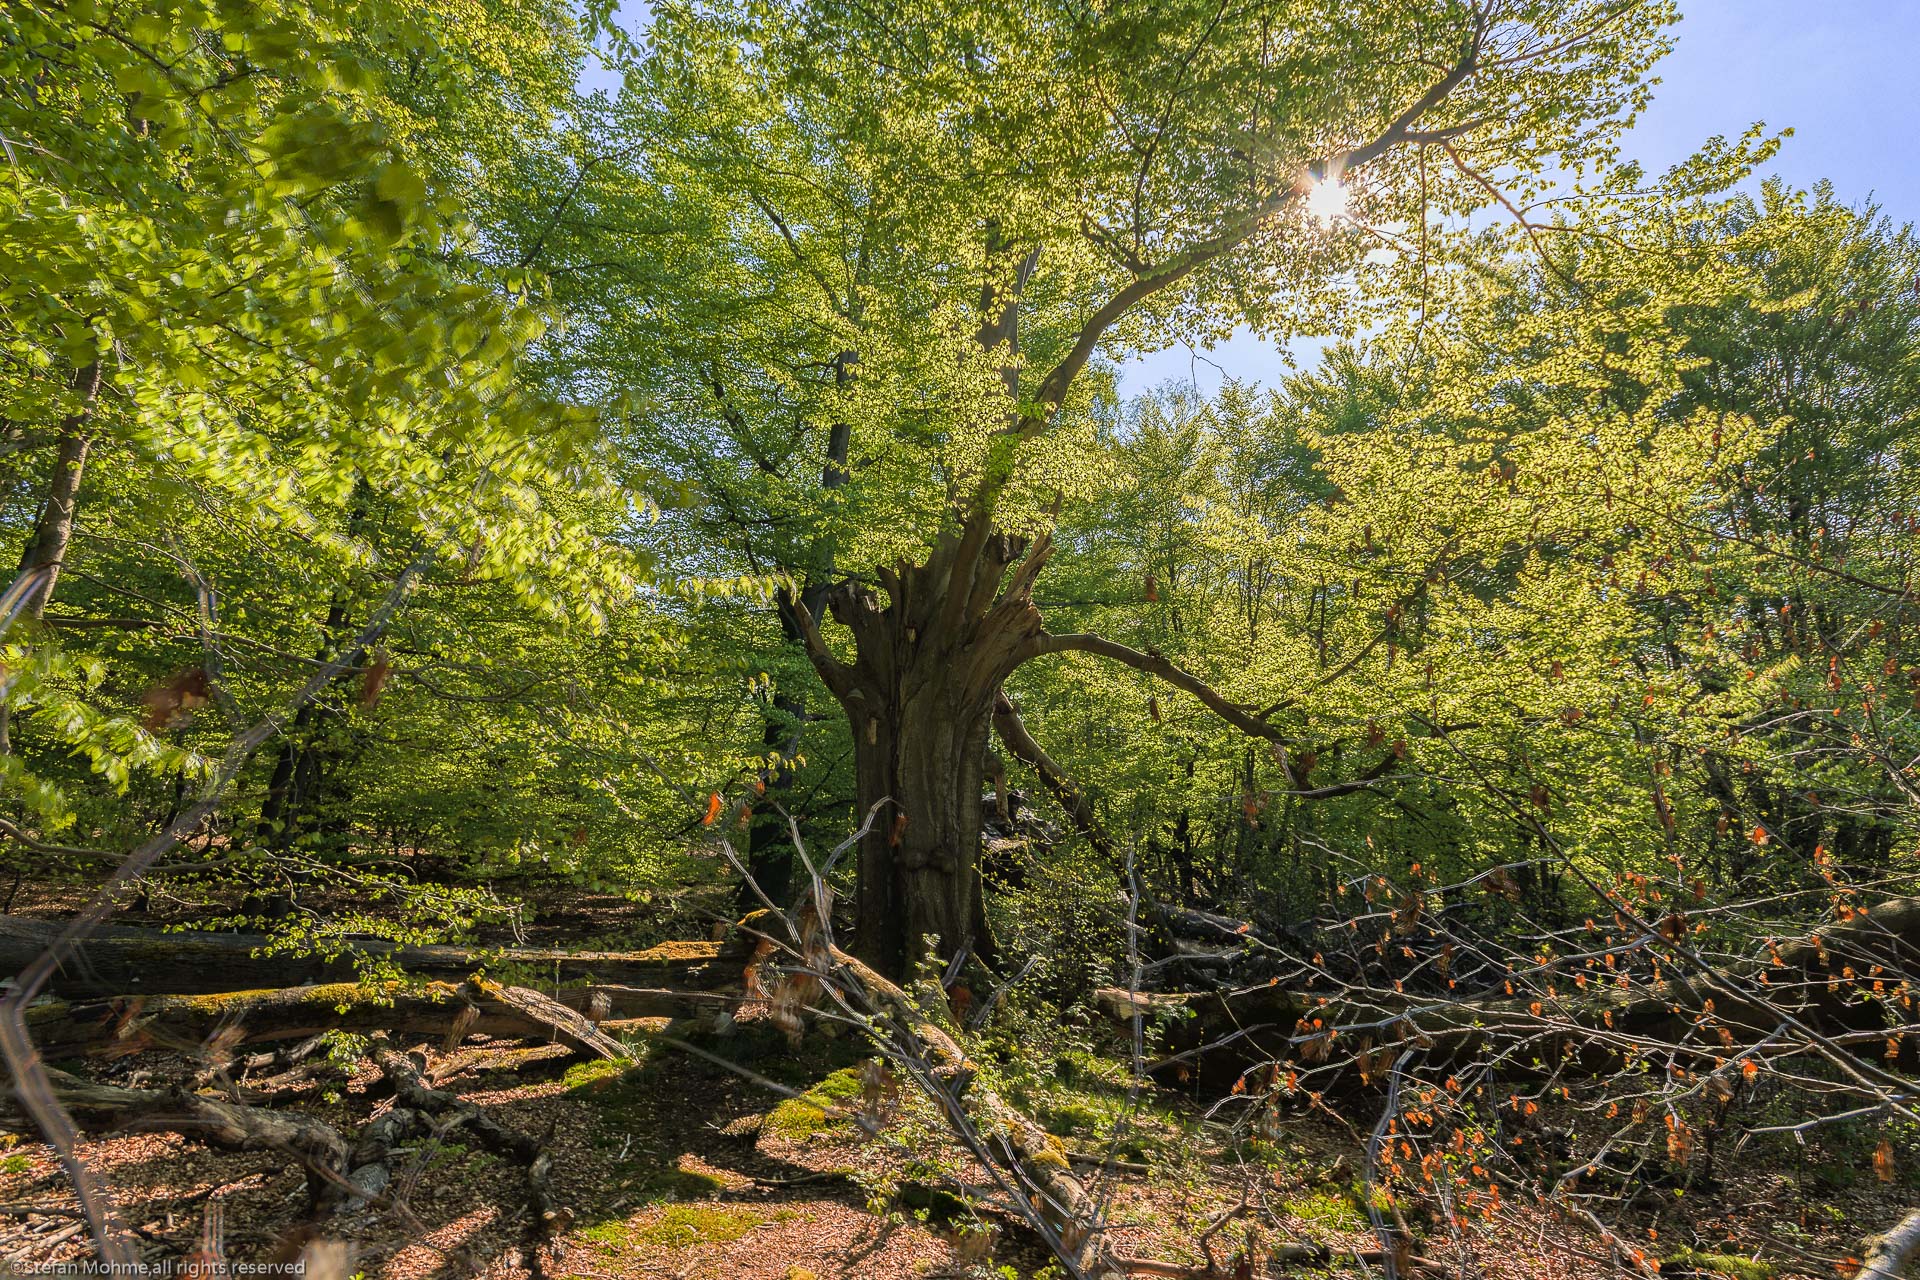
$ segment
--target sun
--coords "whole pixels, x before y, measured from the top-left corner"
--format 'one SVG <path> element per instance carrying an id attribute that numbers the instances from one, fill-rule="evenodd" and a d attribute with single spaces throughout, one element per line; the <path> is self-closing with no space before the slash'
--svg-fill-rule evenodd
<path id="1" fill-rule="evenodd" d="M 1313 182 L 1307 193 L 1305 205 L 1307 213 L 1316 221 L 1324 225 L 1330 225 L 1348 215 L 1348 192 L 1344 183 L 1339 178 L 1330 176 Z"/>

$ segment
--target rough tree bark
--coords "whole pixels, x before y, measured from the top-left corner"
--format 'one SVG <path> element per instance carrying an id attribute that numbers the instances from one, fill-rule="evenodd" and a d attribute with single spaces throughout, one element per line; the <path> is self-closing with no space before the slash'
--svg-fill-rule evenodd
<path id="1" fill-rule="evenodd" d="M 977 528 L 946 536 L 923 565 L 900 564 L 878 573 L 886 595 L 855 583 L 831 591 L 827 606 L 854 635 L 856 659 L 843 664 L 827 650 L 803 602 L 785 601 L 806 635 L 810 655 L 848 717 L 855 750 L 857 804 L 861 813 L 885 801 L 887 806 L 859 844 L 856 952 L 882 973 L 902 974 L 919 953 L 923 936 L 938 936 L 940 954 L 951 956 L 966 948 L 990 962 L 993 944 L 985 924 L 978 859 L 983 821 L 982 796 L 988 740 L 1001 683 L 1032 651 L 1042 628 L 1030 589 L 1051 548 L 1046 536 L 1027 542 Z"/>

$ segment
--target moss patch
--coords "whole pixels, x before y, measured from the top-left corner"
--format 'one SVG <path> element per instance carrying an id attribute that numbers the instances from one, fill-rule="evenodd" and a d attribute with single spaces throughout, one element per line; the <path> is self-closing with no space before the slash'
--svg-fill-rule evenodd
<path id="1" fill-rule="evenodd" d="M 768 1113 L 761 1127 L 762 1134 L 802 1141 L 815 1134 L 846 1128 L 844 1112 L 861 1098 L 863 1089 L 859 1068 L 847 1068 L 828 1075 L 798 1097 L 784 1100 Z"/>
<path id="2" fill-rule="evenodd" d="M 648 1244 L 672 1248 L 683 1248 L 699 1244 L 730 1243 L 739 1239 L 761 1224 L 774 1220 L 773 1216 L 752 1209 L 728 1206 L 707 1206 L 681 1205 L 666 1209 L 657 1221 L 636 1232 L 635 1238 Z"/>
<path id="3" fill-rule="evenodd" d="M 1662 1268 L 1663 1273 L 1671 1267 L 1689 1267 L 1696 1272 L 1728 1277 L 1734 1280 L 1773 1280 L 1777 1273 L 1770 1264 L 1742 1256 L 1705 1253 L 1687 1247 L 1669 1256 Z"/>
<path id="4" fill-rule="evenodd" d="M 596 1059 L 568 1066 L 562 1077 L 562 1082 L 569 1090 L 584 1091 L 590 1088 L 603 1088 L 625 1075 L 626 1065 L 609 1059 Z"/>
<path id="5" fill-rule="evenodd" d="M 791 1216 L 789 1210 L 773 1214 L 746 1207 L 710 1204 L 669 1205 L 653 1220 L 644 1224 L 629 1220 L 600 1223 L 581 1230 L 578 1237 L 612 1254 L 647 1245 L 678 1249 L 703 1244 L 724 1244 L 736 1241 L 759 1225 Z"/>

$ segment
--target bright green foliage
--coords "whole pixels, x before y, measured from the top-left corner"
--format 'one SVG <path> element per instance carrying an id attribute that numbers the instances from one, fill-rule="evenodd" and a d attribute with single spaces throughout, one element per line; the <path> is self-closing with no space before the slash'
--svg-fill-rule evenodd
<path id="1" fill-rule="evenodd" d="M 323 730 L 364 752 L 367 727 L 397 650 L 414 649 L 413 686 L 471 698 L 554 662 L 563 626 L 605 623 L 611 603 L 630 608 L 637 566 L 605 549 L 604 535 L 633 518 L 641 500 L 613 489 L 593 453 L 595 416 L 531 387 L 517 355 L 551 327 L 500 239 L 469 222 L 463 194 L 480 206 L 507 200 L 513 159 L 541 146 L 571 95 L 582 40 L 563 6 L 494 0 L 465 4 L 32 4 L 10 6 L 0 21 L 0 343 L 0 423 L 7 526 L 31 565 L 62 471 L 78 477 L 71 540 L 54 549 L 61 576 L 7 636 L 10 749 L 0 755 L 8 791 L 45 835 L 72 824 L 88 770 L 119 794 L 138 784 L 145 816 L 108 800 L 79 829 L 110 844 L 169 808 L 232 732 L 280 708 L 321 659 L 345 661 L 351 688 L 294 720 L 289 751 L 306 750 Z M 435 620 L 416 631 L 403 619 L 354 648 L 375 607 L 408 565 L 425 566 L 414 594 Z M 520 652 L 489 643 L 500 618 L 519 619 Z M 382 774 L 411 791 L 421 779 Z"/>
<path id="2" fill-rule="evenodd" d="M 820 606 L 828 587 L 924 560 L 967 528 L 1056 542 L 1032 599 L 1050 633 L 1091 632 L 1171 660 L 1274 731 L 1253 739 L 1147 668 L 1081 652 L 1021 660 L 1006 681 L 1032 728 L 1165 895 L 1311 913 L 1375 872 L 1469 875 L 1516 863 L 1522 891 L 1584 901 L 1571 873 L 1826 886 L 1825 857 L 1882 869 L 1908 847 L 1916 741 L 1911 603 L 1919 256 L 1911 238 L 1816 193 L 1724 197 L 1772 145 L 1751 133 L 1650 182 L 1611 153 L 1666 42 L 1669 5 L 1288 2 L 1258 7 L 908 4 L 875 14 L 797 4 L 658 5 L 640 42 L 613 41 L 625 91 L 582 101 L 573 85 L 596 22 L 548 0 L 23 5 L 1 17 L 0 525 L 29 562 L 65 460 L 85 441 L 74 528 L 50 602 L 7 634 L 9 819 L 43 839 L 120 848 L 175 813 L 228 742 L 332 658 L 352 672 L 287 724 L 212 835 L 249 857 L 255 901 L 331 877 L 356 903 L 282 928 L 299 945 L 458 931 L 510 909 L 492 881 L 636 891 L 718 880 L 715 864 L 682 858 L 708 796 L 771 779 L 812 838 L 842 837 L 857 800 L 850 735 L 770 587 L 812 604 L 832 654 L 855 656 Z M 1113 361 L 1247 324 L 1268 335 L 1344 334 L 1322 363 L 1277 387 L 1116 400 Z M 1050 901 L 1005 911 L 1083 985 L 1107 959 L 1111 862 L 1061 850 L 1027 882 Z M 389 585 L 416 560 L 426 565 L 403 613 L 362 637 Z M 402 892 L 373 858 L 400 859 L 440 887 Z M 1557 883 L 1530 860 L 1570 852 Z"/>
<path id="3" fill-rule="evenodd" d="M 1032 530 L 1058 497 L 1088 497 L 1101 480 L 1087 413 L 1096 385 L 1076 376 L 1089 358 L 1222 333 L 1245 320 L 1274 335 L 1348 329 L 1387 301 L 1404 264 L 1353 223 L 1326 224 L 1307 206 L 1316 166 L 1353 164 L 1348 196 L 1358 223 L 1407 227 L 1488 203 L 1479 167 L 1596 166 L 1621 122 L 1645 97 L 1640 75 L 1663 48 L 1661 4 L 1602 20 L 1603 5 L 1564 2 L 1509 6 L 1480 29 L 1460 4 L 1363 5 L 1303 1 L 1228 13 L 1212 5 L 1026 6 L 1002 11 L 946 2 L 892 6 L 884 17 L 794 5 L 657 5 L 628 93 L 594 124 L 600 147 L 542 250 L 560 296 L 591 319 L 573 333 L 575 359 L 622 398 L 622 443 L 685 489 L 662 549 L 695 573 L 729 565 L 796 574 L 915 558 L 977 493 L 1009 531 Z M 1020 296 L 1017 346 L 982 309 L 983 290 Z M 1406 114 L 1445 140 L 1457 165 L 1394 132 Z M 837 425 L 851 431 L 854 465 L 828 463 Z M 1511 191 L 1524 200 L 1536 179 L 1521 173 Z"/>
<path id="4" fill-rule="evenodd" d="M 1103 501 L 1062 517 L 1079 552 L 1061 567 L 1056 590 L 1077 604 L 1073 624 L 1163 652 L 1247 706 L 1270 707 L 1300 742 L 1290 752 L 1253 751 L 1196 703 L 1085 660 L 1022 690 L 1075 773 L 1095 780 L 1114 825 L 1143 832 L 1156 876 L 1203 899 L 1272 891 L 1280 902 L 1321 902 L 1372 870 L 1456 880 L 1520 862 L 1519 883 L 1579 912 L 1594 901 L 1572 877 L 1656 876 L 1734 893 L 1834 884 L 1836 851 L 1860 879 L 1909 849 L 1916 712 L 1910 689 L 1912 613 L 1898 596 L 1910 573 L 1912 379 L 1920 336 L 1912 240 L 1865 216 L 1769 188 L 1762 200 L 1682 207 L 1664 221 L 1635 209 L 1631 243 L 1595 238 L 1528 270 L 1458 279 L 1442 307 L 1410 316 L 1364 347 L 1338 349 L 1271 399 L 1230 383 L 1211 404 L 1172 392 L 1136 405 L 1111 436 L 1120 481 Z"/>

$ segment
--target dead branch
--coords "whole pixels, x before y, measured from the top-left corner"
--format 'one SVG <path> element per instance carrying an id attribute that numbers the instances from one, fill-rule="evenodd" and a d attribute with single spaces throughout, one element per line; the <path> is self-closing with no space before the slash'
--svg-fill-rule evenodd
<path id="1" fill-rule="evenodd" d="M 1866 1241 L 1866 1257 L 1856 1280 L 1900 1280 L 1908 1263 L 1920 1250 L 1920 1209 L 1916 1209 L 1890 1230 Z"/>
<path id="2" fill-rule="evenodd" d="M 243 1150 L 272 1150 L 295 1158 L 307 1169 L 310 1206 L 318 1212 L 339 1203 L 341 1178 L 345 1171 L 349 1146 L 331 1125 L 308 1117 L 227 1102 L 182 1090 L 138 1090 L 90 1082 L 50 1068 L 46 1074 L 56 1097 L 84 1131 L 98 1133 L 130 1128 L 179 1132 L 220 1147 Z M 17 1130 L 30 1132 L 31 1121 L 19 1107 L 15 1088 L 6 1089 L 7 1110 L 0 1121 Z"/>
<path id="3" fill-rule="evenodd" d="M 552 1185 L 552 1157 L 537 1140 L 500 1123 L 478 1106 L 451 1093 L 430 1087 L 424 1078 L 422 1065 L 387 1041 L 378 1041 L 371 1047 L 371 1056 L 395 1089 L 398 1100 L 408 1108 L 435 1119 L 443 1131 L 458 1126 L 472 1133 L 485 1149 L 526 1167 L 529 1202 L 536 1231 L 545 1240 L 564 1233 L 573 1221 L 572 1211 L 556 1203 Z"/>

